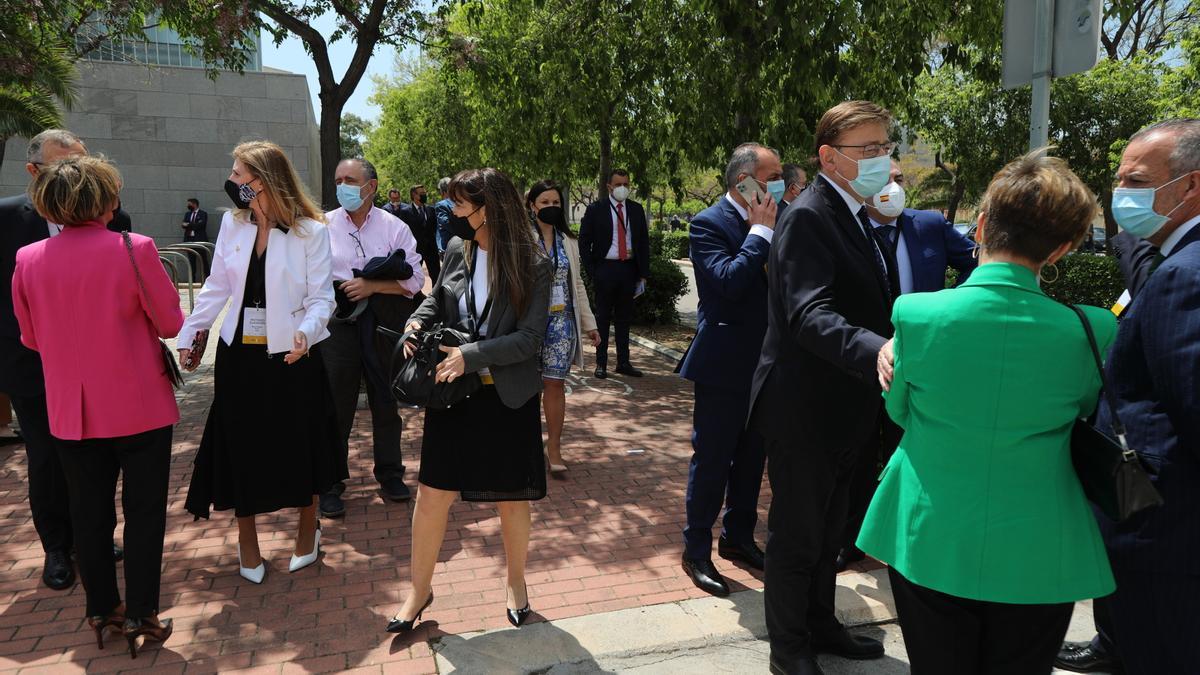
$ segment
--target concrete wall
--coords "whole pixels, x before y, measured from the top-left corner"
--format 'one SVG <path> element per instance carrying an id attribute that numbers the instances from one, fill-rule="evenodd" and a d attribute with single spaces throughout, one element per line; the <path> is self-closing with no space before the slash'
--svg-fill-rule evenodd
<path id="1" fill-rule="evenodd" d="M 318 130 L 305 77 L 281 72 L 221 73 L 214 82 L 201 69 L 81 61 L 79 100 L 66 117 L 66 126 L 82 137 L 92 153 L 102 153 L 116 163 L 124 178 L 122 206 L 131 216 L 135 231 L 152 236 L 164 244 L 183 240 L 180 225 L 188 197 L 197 197 L 210 216 L 209 238 L 215 238 L 222 208 L 232 206 L 222 187 L 232 167 L 231 149 L 242 140 L 268 139 L 282 145 L 314 196 L 319 196 L 319 163 Z M 29 180 L 24 168 L 27 138 L 9 139 L 0 173 L 0 196 L 23 192 Z"/>

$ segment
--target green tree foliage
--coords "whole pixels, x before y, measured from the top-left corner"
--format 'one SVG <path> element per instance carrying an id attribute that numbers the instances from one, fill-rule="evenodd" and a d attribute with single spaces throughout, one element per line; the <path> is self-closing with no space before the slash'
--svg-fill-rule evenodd
<path id="1" fill-rule="evenodd" d="M 369 135 L 372 127 L 370 122 L 352 113 L 342 115 L 340 130 L 340 148 L 342 157 L 364 157 L 364 142 Z"/>
<path id="2" fill-rule="evenodd" d="M 1159 117 L 1200 117 L 1200 97 L 1196 96 L 1200 89 L 1200 22 L 1192 24 L 1183 35 L 1179 44 L 1180 65 L 1172 69 L 1163 77 L 1161 94 L 1158 100 Z M 1191 17 L 1200 17 L 1200 0 L 1193 0 L 1190 5 Z"/>

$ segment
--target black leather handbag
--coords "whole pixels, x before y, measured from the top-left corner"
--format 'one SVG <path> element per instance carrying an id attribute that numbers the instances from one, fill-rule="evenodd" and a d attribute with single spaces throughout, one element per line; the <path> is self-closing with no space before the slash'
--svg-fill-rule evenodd
<path id="1" fill-rule="evenodd" d="M 1076 306 L 1068 305 L 1078 316 L 1083 324 L 1102 383 L 1104 400 L 1110 412 L 1112 437 L 1098 429 L 1086 420 L 1077 420 L 1072 432 L 1071 451 L 1073 465 L 1087 498 L 1110 519 L 1120 522 L 1145 509 L 1162 504 L 1163 500 L 1153 485 L 1136 451 L 1129 447 L 1124 426 L 1117 415 L 1115 395 L 1106 379 L 1100 354 L 1091 326 L 1082 310 Z"/>
<path id="2" fill-rule="evenodd" d="M 466 302 L 469 316 L 465 326 L 451 324 L 445 320 L 429 330 L 420 331 L 412 330 L 401 334 L 381 326 L 376 329 L 380 334 L 396 339 L 387 373 L 392 377 L 392 395 L 400 402 L 422 407 L 437 409 L 449 408 L 468 398 L 484 386 L 478 373 L 467 373 L 449 382 L 436 382 L 436 366 L 447 356 L 439 347 L 459 347 L 479 339 L 478 326 L 487 319 L 493 300 L 489 297 L 480 315 L 475 317 L 475 300 L 471 278 L 467 277 Z M 441 293 L 444 306 L 457 300 L 444 285 L 433 292 Z M 412 340 L 417 344 L 411 357 L 404 359 L 403 352 L 405 343 Z"/>

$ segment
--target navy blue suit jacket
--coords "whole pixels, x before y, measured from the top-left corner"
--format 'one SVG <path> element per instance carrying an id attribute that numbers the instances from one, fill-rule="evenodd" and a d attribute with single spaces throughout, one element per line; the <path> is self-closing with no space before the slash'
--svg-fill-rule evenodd
<path id="1" fill-rule="evenodd" d="M 1118 414 L 1125 425 L 1130 446 L 1139 451 L 1165 503 L 1119 524 L 1098 517 L 1114 567 L 1151 573 L 1200 574 L 1200 227 L 1196 227 L 1176 245 L 1172 252 L 1147 280 L 1124 314 L 1106 368 L 1107 380 L 1117 397 Z M 1098 428 L 1110 431 L 1110 415 L 1102 403 L 1097 420 Z"/>
<path id="2" fill-rule="evenodd" d="M 748 236 L 749 225 L 723 196 L 718 203 L 704 210 L 690 222 L 689 245 L 699 299 L 697 333 L 683 361 L 680 375 L 694 382 L 723 389 L 748 396 L 767 325 L 767 278 L 765 269 L 771 244 L 761 236 Z"/>
<path id="3" fill-rule="evenodd" d="M 979 262 L 971 254 L 976 245 L 957 231 L 949 221 L 938 212 L 905 209 L 896 222 L 900 229 L 909 258 L 914 292 L 929 292 L 945 289 L 945 270 L 949 265 L 959 272 L 956 286 L 966 280 Z"/>
<path id="4" fill-rule="evenodd" d="M 0 200 L 0 391 L 15 396 L 34 396 L 44 393 L 43 371 L 39 354 L 25 347 L 20 340 L 20 330 L 14 313 L 11 286 L 15 268 L 16 253 L 20 248 L 48 237 L 48 223 L 34 210 L 29 196 L 22 194 Z"/>

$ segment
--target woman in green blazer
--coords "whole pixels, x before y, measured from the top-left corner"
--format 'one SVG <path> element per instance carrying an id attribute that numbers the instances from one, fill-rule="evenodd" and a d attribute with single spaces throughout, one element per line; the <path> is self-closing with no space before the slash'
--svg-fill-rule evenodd
<path id="1" fill-rule="evenodd" d="M 1033 152 L 997 172 L 986 194 L 976 233 L 981 265 L 961 287 L 935 293 L 905 295 L 894 303 L 891 384 L 886 395 L 887 412 L 906 432 L 884 471 L 857 542 L 860 549 L 889 564 L 893 590 L 913 673 L 1048 673 L 1069 624 L 1073 601 L 1107 595 L 1115 589 L 1106 552 L 1070 460 L 1069 439 L 1075 420 L 1093 413 L 1101 384 L 1083 327 L 1075 312 L 1044 295 L 1037 283 L 1042 270 L 1080 244 L 1097 212 L 1096 198 L 1061 160 Z M 1084 307 L 1103 354 L 1115 336 L 1116 320 L 1109 310 Z M 889 374 L 888 364 L 881 362 L 881 381 Z"/>

